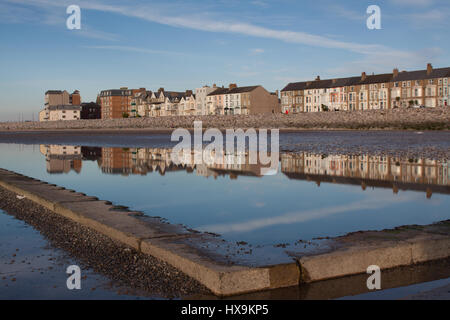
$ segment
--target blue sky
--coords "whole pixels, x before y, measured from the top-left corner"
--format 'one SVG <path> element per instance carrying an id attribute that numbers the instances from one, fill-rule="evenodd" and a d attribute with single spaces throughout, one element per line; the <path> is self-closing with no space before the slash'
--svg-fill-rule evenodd
<path id="1" fill-rule="evenodd" d="M 314 1 L 286 0 L 210 1 L 202 0 L 162 1 L 54 0 L 0 0 L 0 121 L 18 120 L 22 113 L 25 119 L 35 118 L 43 105 L 44 92 L 49 89 L 81 90 L 83 101 L 93 101 L 100 90 L 125 86 L 184 91 L 208 84 L 226 85 L 236 82 L 239 86 L 261 84 L 269 90 L 282 89 L 288 82 L 312 79 L 319 75 L 323 78 L 357 75 L 364 71 L 368 73 L 391 72 L 394 67 L 407 70 L 424 68 L 428 61 L 436 67 L 450 66 L 448 33 L 450 29 L 450 2 L 446 0 L 339 0 L 320 0 Z M 382 14 L 382 30 L 368 30 L 366 26 L 366 8 L 374 4 L 380 6 Z M 67 30 L 66 25 L 66 7 L 74 3 L 81 7 L 81 30 Z"/>

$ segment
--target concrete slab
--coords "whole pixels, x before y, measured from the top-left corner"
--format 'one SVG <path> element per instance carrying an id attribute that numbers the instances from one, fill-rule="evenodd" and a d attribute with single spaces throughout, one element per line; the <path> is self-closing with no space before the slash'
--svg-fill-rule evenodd
<path id="1" fill-rule="evenodd" d="M 64 202 L 55 204 L 54 209 L 55 212 L 107 235 L 112 238 L 122 242 L 140 251 L 140 244 L 142 239 L 170 237 L 178 236 L 180 234 L 169 232 L 162 222 L 158 223 L 155 221 L 151 223 L 143 221 L 134 216 L 129 214 L 130 212 L 126 210 L 117 210 L 111 205 L 104 201 L 76 201 L 72 202 Z"/>
<path id="2" fill-rule="evenodd" d="M 275 288 L 286 287 L 298 285 L 300 273 L 296 263 L 255 268 L 218 263 L 194 248 L 187 245 L 183 238 L 179 239 L 146 239 L 141 242 L 141 252 L 160 258 L 176 267 L 188 275 L 198 280 L 216 294 L 222 296 L 232 295 L 238 293 L 250 292 Z"/>
<path id="3" fill-rule="evenodd" d="M 450 233 L 445 234 L 425 232 L 420 228 L 410 227 L 404 227 L 392 230 L 360 232 L 333 239 L 335 244 L 334 249 L 321 253 L 302 256 L 298 252 L 298 261 L 301 267 L 301 282 L 310 282 L 347 276 L 356 274 L 365 273 L 370 265 L 376 265 L 383 269 L 387 269 L 450 257 Z M 444 231 L 445 227 L 437 228 L 433 226 L 434 230 Z"/>

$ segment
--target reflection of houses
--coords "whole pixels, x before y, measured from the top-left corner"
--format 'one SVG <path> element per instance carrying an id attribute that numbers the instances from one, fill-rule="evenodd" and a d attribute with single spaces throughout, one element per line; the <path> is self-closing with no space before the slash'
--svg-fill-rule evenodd
<path id="1" fill-rule="evenodd" d="M 183 153 L 183 150 L 178 154 L 179 164 L 175 164 L 172 160 L 172 149 L 166 148 L 102 148 L 102 159 L 101 168 L 104 173 L 123 174 L 123 175 L 136 174 L 145 175 L 151 172 L 159 172 L 162 176 L 167 172 L 184 170 L 190 173 L 196 171 L 196 175 L 208 177 L 211 176 L 216 177 L 220 175 L 230 175 L 230 177 L 236 177 L 239 175 L 256 176 L 260 176 L 261 165 L 255 164 L 249 164 L 248 154 L 222 155 L 215 159 L 214 163 L 209 164 L 195 165 L 194 160 L 195 154 L 191 153 Z M 210 154 L 211 159 L 218 156 L 214 154 Z"/>
<path id="2" fill-rule="evenodd" d="M 68 173 L 72 170 L 78 173 L 82 172 L 81 171 L 82 165 L 82 160 L 81 147 L 77 146 L 71 146 L 49 145 L 41 145 L 40 148 L 41 153 L 46 156 L 46 164 L 48 173 Z"/>
<path id="3" fill-rule="evenodd" d="M 407 159 L 384 156 L 354 155 L 333 155 L 306 153 L 282 153 L 281 158 L 281 170 L 288 178 L 301 180 L 314 181 L 319 185 L 323 182 L 343 184 L 360 185 L 364 190 L 368 187 L 390 188 L 396 193 L 400 190 L 413 190 L 426 192 L 429 198 L 433 192 L 450 194 L 450 170 L 448 161 L 421 159 Z M 212 150 L 207 154 L 200 154 L 205 161 L 201 164 L 195 160 L 196 154 L 189 150 L 185 152 L 181 150 L 176 154 L 178 161 L 174 162 L 172 156 L 172 148 L 131 148 L 59 146 L 55 145 L 40 145 L 40 151 L 46 158 L 48 173 L 67 173 L 73 170 L 79 173 L 82 167 L 82 160 L 96 161 L 104 174 L 145 175 L 154 171 L 164 176 L 167 172 L 184 171 L 205 177 L 229 176 L 232 180 L 242 176 L 261 177 L 262 165 L 258 163 L 252 165 L 248 152 L 229 154 L 215 154 Z"/>
<path id="4" fill-rule="evenodd" d="M 98 147 L 81 147 L 82 159 L 84 161 L 88 160 L 89 161 L 100 161 L 101 163 L 102 153 L 102 148 Z"/>
<path id="5" fill-rule="evenodd" d="M 379 187 L 392 188 L 396 193 L 400 189 L 427 191 L 427 195 L 431 196 L 431 192 L 450 193 L 450 172 L 448 163 L 434 160 L 420 159 L 403 159 L 394 157 L 382 156 L 371 156 L 363 155 L 359 156 L 345 155 L 323 155 L 307 153 L 302 153 L 298 154 L 281 154 L 281 160 L 282 172 L 291 179 L 301 179 L 315 181 L 319 184 L 322 182 L 328 182 L 350 184 L 360 184 L 364 190 L 367 187 Z"/>

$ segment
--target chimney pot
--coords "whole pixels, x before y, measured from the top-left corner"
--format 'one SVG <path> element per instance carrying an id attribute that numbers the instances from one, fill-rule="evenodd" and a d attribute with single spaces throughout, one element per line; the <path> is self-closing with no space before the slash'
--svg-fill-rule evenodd
<path id="1" fill-rule="evenodd" d="M 399 72 L 398 68 L 394 68 L 396 69 L 393 69 L 393 77 L 396 78 L 398 76 Z"/>
<path id="2" fill-rule="evenodd" d="M 433 64 L 429 63 L 427 65 L 427 75 L 430 75 L 432 73 L 433 69 L 432 65 Z"/>

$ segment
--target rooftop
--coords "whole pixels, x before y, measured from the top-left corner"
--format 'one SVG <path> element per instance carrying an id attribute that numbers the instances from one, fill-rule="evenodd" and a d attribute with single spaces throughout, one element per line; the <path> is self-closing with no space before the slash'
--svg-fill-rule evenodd
<path id="1" fill-rule="evenodd" d="M 306 90 L 311 89 L 333 88 L 356 85 L 361 85 L 383 83 L 402 81 L 419 80 L 432 79 L 437 78 L 450 77 L 450 68 L 443 68 L 435 69 L 431 68 L 429 73 L 427 69 L 415 71 L 405 71 L 399 72 L 397 76 L 394 76 L 394 73 L 378 74 L 374 75 L 365 75 L 343 78 L 320 80 L 321 79 L 316 80 L 299 82 L 289 83 L 286 87 L 281 90 L 282 92 L 287 91 Z"/>

